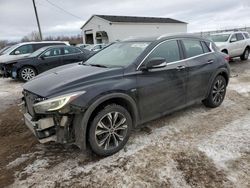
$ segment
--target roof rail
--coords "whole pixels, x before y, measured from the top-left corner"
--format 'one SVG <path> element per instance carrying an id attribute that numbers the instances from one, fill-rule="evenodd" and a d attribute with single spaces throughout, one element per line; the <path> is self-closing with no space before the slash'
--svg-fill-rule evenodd
<path id="1" fill-rule="evenodd" d="M 163 38 L 166 37 L 173 35 L 179 34 L 182 35 L 180 34 L 185 34 L 185 35 L 188 33 L 178 32 L 176 33 L 167 33 L 159 36 L 157 39 L 158 40 Z"/>

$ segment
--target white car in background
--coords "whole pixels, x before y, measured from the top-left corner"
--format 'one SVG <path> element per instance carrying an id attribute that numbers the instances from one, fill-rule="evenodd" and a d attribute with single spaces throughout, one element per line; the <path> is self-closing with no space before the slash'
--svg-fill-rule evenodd
<path id="1" fill-rule="evenodd" d="M 30 54 L 39 49 L 46 46 L 59 45 L 69 45 L 69 43 L 68 42 L 56 41 L 43 41 L 39 42 L 29 42 L 19 43 L 15 45 L 11 46 L 5 50 L 1 52 L 0 57 L 0 63 L 4 63 L 5 62 L 19 59 L 25 57 L 29 56 Z"/>
<path id="2" fill-rule="evenodd" d="M 220 51 L 225 53 L 229 55 L 230 58 L 236 57 L 240 57 L 242 61 L 243 60 L 247 60 L 249 56 L 250 50 L 250 37 L 248 32 L 236 31 L 238 32 L 227 32 L 221 33 L 211 34 L 209 38 L 214 41 L 216 45 L 220 50 Z"/>
<path id="3" fill-rule="evenodd" d="M 96 52 L 101 50 L 107 46 L 107 44 L 97 44 L 93 45 L 90 45 L 84 48 L 84 49 L 88 49 L 87 50 Z"/>

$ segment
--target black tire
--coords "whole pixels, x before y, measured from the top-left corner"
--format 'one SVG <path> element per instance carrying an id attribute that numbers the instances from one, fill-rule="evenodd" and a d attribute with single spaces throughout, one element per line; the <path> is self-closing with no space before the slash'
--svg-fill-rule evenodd
<path id="1" fill-rule="evenodd" d="M 21 68 L 18 72 L 18 78 L 22 81 L 26 82 L 33 78 L 37 75 L 37 72 L 33 67 L 29 66 L 25 66 Z"/>
<path id="2" fill-rule="evenodd" d="M 241 60 L 247 60 L 249 56 L 250 51 L 249 48 L 246 48 L 244 52 L 240 57 Z"/>
<path id="3" fill-rule="evenodd" d="M 132 126 L 132 120 L 131 116 L 127 110 L 123 107 L 115 104 L 111 104 L 107 106 L 96 115 L 91 123 L 90 128 L 88 133 L 89 143 L 91 148 L 94 153 L 100 156 L 108 156 L 113 154 L 117 152 L 122 149 L 127 142 L 129 138 Z"/>
<path id="4" fill-rule="evenodd" d="M 219 75 L 218 75 L 213 82 L 211 89 L 210 89 L 208 97 L 204 100 L 203 99 L 203 104 L 207 107 L 214 108 L 220 106 L 224 99 L 226 92 L 226 88 L 227 84 L 225 78 L 223 76 Z"/>

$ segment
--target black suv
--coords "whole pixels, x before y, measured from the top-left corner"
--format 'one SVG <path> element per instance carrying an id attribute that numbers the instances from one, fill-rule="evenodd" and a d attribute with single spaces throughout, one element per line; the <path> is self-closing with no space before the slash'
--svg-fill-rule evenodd
<path id="1" fill-rule="evenodd" d="M 212 41 L 190 35 L 173 35 L 156 38 L 135 39 L 116 43 L 106 48 L 93 56 L 85 62 L 73 65 L 68 65 L 53 69 L 38 76 L 23 86 L 24 103 L 23 107 L 25 123 L 34 133 L 41 143 L 52 141 L 63 143 L 74 143 L 82 149 L 90 148 L 96 154 L 106 156 L 113 154 L 122 149 L 128 140 L 131 130 L 139 125 L 195 103 L 200 100 L 208 107 L 218 107 L 223 101 L 229 79 L 229 73 L 228 56 L 218 51 Z"/>

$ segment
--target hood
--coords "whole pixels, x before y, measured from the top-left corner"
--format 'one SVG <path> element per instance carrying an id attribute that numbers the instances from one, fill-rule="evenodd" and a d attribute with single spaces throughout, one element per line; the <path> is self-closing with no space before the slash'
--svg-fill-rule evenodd
<path id="1" fill-rule="evenodd" d="M 40 75 L 29 81 L 23 85 L 23 89 L 33 93 L 42 97 L 47 97 L 69 93 L 82 90 L 96 80 L 103 79 L 106 77 L 110 77 L 110 75 L 116 75 L 123 74 L 123 68 L 105 68 L 90 66 L 79 64 L 68 64 L 70 65 L 63 66 L 57 67 L 59 68 L 52 69 Z"/>
<path id="2" fill-rule="evenodd" d="M 27 58 L 27 56 L 23 56 L 9 55 L 1 55 L 0 58 L 0 63 L 8 63 L 18 60 Z"/>
<path id="3" fill-rule="evenodd" d="M 215 45 L 220 49 L 226 46 L 227 44 L 227 42 L 215 42 Z"/>

